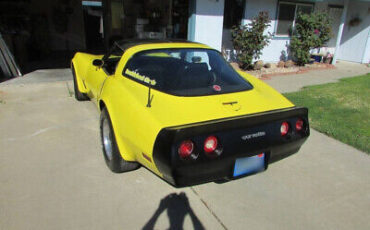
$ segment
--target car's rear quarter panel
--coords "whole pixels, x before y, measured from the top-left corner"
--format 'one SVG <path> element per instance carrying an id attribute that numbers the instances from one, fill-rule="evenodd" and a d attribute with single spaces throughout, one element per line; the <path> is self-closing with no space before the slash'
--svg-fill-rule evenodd
<path id="1" fill-rule="evenodd" d="M 168 44 L 157 44 L 153 45 L 140 45 L 126 50 L 118 64 L 115 75 L 108 78 L 104 84 L 99 100 L 103 101 L 107 108 L 111 118 L 113 127 L 116 137 L 117 143 L 123 158 L 128 161 L 137 161 L 158 175 L 162 176 L 152 158 L 152 154 L 154 143 L 159 132 L 165 125 L 162 119 L 157 119 L 170 112 L 166 110 L 166 106 L 154 109 L 154 105 L 150 108 L 146 107 L 148 96 L 148 87 L 122 76 L 123 69 L 127 62 L 135 53 L 152 48 L 168 48 Z M 175 48 L 186 47 L 195 48 L 193 47 L 206 48 L 206 45 L 182 43 L 184 44 L 172 44 L 171 47 Z M 157 96 L 154 91 L 153 94 L 157 101 Z M 92 61 L 93 59 L 88 60 Z"/>
<path id="2" fill-rule="evenodd" d="M 122 77 L 109 77 L 106 81 L 101 95 L 101 99 L 107 108 L 111 119 L 118 146 L 121 154 L 124 159 L 128 161 L 137 161 L 157 174 L 161 175 L 152 159 L 152 151 L 156 137 L 160 129 L 162 128 L 159 121 L 153 116 L 151 116 L 151 108 L 146 107 L 147 99 L 147 87 Z"/>

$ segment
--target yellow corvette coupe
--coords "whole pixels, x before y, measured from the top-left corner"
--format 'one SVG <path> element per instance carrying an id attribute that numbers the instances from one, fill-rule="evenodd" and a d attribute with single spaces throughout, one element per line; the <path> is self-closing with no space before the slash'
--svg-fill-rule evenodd
<path id="1" fill-rule="evenodd" d="M 92 100 L 101 111 L 100 126 L 103 153 L 106 163 L 112 171 L 118 173 L 136 169 L 141 164 L 175 187 L 183 187 L 213 181 L 234 179 L 266 170 L 269 164 L 296 153 L 309 135 L 308 110 L 294 106 L 289 100 L 263 82 L 252 76 L 241 71 L 236 71 L 227 63 L 219 52 L 203 44 L 174 40 L 123 40 L 115 43 L 109 52 L 103 56 L 77 52 L 71 62 L 74 81 L 75 96 L 77 100 Z"/>

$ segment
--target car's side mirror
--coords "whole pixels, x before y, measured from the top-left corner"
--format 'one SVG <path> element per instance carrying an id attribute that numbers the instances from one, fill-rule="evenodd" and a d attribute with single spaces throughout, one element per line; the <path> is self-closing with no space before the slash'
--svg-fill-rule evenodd
<path id="1" fill-rule="evenodd" d="M 97 67 L 102 67 L 104 63 L 104 61 L 100 59 L 96 59 L 92 61 L 94 62 L 92 64 Z"/>

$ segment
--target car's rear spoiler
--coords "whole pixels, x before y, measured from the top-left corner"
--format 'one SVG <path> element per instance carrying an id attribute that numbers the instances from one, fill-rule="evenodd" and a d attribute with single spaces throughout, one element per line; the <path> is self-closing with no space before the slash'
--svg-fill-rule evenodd
<path id="1" fill-rule="evenodd" d="M 292 108 L 281 109 L 258 113 L 227 118 L 213 120 L 201 122 L 178 126 L 170 127 L 162 129 L 161 132 L 176 133 L 176 137 L 180 138 L 180 139 L 186 136 L 190 133 L 193 135 L 197 135 L 201 133 L 208 132 L 213 132 L 222 129 L 230 129 L 237 128 L 243 126 L 247 126 L 256 125 L 272 121 L 279 120 L 286 118 L 298 116 L 307 116 L 308 112 L 308 109 L 304 107 L 290 107 Z"/>

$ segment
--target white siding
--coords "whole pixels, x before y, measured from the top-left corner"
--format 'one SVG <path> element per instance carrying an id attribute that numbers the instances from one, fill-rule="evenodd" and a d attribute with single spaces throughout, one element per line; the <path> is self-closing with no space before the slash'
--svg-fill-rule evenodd
<path id="1" fill-rule="evenodd" d="M 196 0 L 195 30 L 194 41 L 209 45 L 209 46 L 218 50 L 221 50 L 223 27 L 224 4 L 224 0 L 214 1 L 216 0 Z"/>
<path id="2" fill-rule="evenodd" d="M 370 41 L 367 42 L 370 32 L 370 16 L 369 12 L 370 2 L 350 1 L 349 6 L 346 23 L 344 30 L 338 59 L 356 62 L 368 62 L 370 58 Z M 204 43 L 221 51 L 221 45 L 226 49 L 232 49 L 232 45 L 229 39 L 230 35 L 228 30 L 223 31 L 224 0 L 196 0 L 196 6 L 195 25 L 194 29 L 195 33 L 194 37 L 194 41 Z M 268 11 L 271 21 L 271 26 L 265 31 L 274 34 L 277 23 L 277 12 L 278 0 L 246 0 L 246 4 L 243 22 L 243 24 L 249 23 L 260 11 Z M 273 36 L 268 46 L 264 48 L 260 59 L 266 62 L 277 62 L 285 57 L 289 57 L 288 49 L 290 38 L 286 37 Z M 315 10 L 327 10 L 329 4 L 339 5 L 343 5 L 343 0 L 330 0 L 322 2 L 315 2 Z M 357 15 L 363 20 L 357 27 L 348 27 L 349 20 Z M 224 40 L 223 44 L 221 43 L 224 36 Z"/>
<path id="3" fill-rule="evenodd" d="M 369 27 L 369 31 L 366 45 L 364 55 L 362 62 L 363 63 L 370 63 L 370 29 Z"/>
<path id="4" fill-rule="evenodd" d="M 243 24 L 250 23 L 251 19 L 257 15 L 261 11 L 266 11 L 269 13 L 271 21 L 271 26 L 267 29 L 266 33 L 269 32 L 272 34 L 274 34 L 277 24 L 277 12 L 278 0 L 265 0 L 261 1 L 255 0 L 247 0 L 245 14 Z M 288 48 L 290 41 L 290 37 L 285 37 L 273 36 L 268 46 L 264 48 L 263 53 L 260 59 L 266 62 L 277 62 L 285 57 L 289 56 L 288 52 Z M 343 5 L 343 0 L 331 0 L 323 2 L 316 2 L 314 5 L 314 9 L 323 11 L 328 9 L 329 4 L 339 5 Z M 361 59 L 364 55 L 356 53 L 357 57 Z M 352 9 L 356 11 L 357 6 Z M 365 8 L 367 12 L 368 7 L 365 7 Z M 334 50 L 330 50 L 332 54 Z M 369 4 L 368 2 L 364 4 Z M 366 23 L 369 25 L 369 22 Z"/>
<path id="5" fill-rule="evenodd" d="M 366 60 L 362 60 L 370 54 L 368 54 L 369 45 L 367 45 L 367 41 L 369 33 L 370 25 L 370 16 L 369 11 L 370 3 L 366 2 L 350 1 L 348 8 L 348 11 L 344 28 L 340 47 L 338 57 L 339 60 L 343 60 L 360 63 Z M 361 23 L 356 26 L 349 26 L 349 22 L 353 17 L 358 17 L 361 19 Z M 367 63 L 370 59 L 367 58 Z"/>
<path id="6" fill-rule="evenodd" d="M 252 0 L 247 0 L 246 3 L 245 14 L 244 18 L 243 23 L 244 24 L 250 23 L 253 18 L 258 15 L 259 12 L 264 11 L 268 11 L 271 21 L 271 25 L 266 31 L 267 34 L 269 31 L 272 35 L 274 33 L 276 24 L 276 17 L 278 0 L 266 0 L 262 1 Z M 266 62 L 278 62 L 284 52 L 287 56 L 287 47 L 289 44 L 290 39 L 287 37 L 273 37 L 271 40 L 269 45 L 263 49 L 263 53 L 260 59 Z"/>

